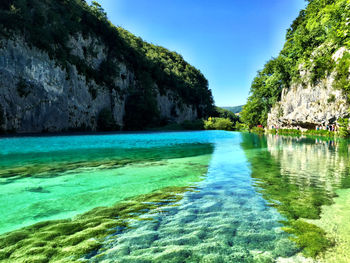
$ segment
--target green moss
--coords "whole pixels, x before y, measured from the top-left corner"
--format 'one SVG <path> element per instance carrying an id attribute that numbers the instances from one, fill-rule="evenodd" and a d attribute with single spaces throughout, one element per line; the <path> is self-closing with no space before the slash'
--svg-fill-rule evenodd
<path id="1" fill-rule="evenodd" d="M 313 220 L 312 223 L 326 230 L 328 234 L 332 239 L 336 241 L 334 247 L 326 251 L 322 254 L 320 258 L 322 262 L 333 263 L 344 263 L 349 261 L 350 233 L 350 223 L 348 219 L 350 216 L 350 190 L 348 189 L 337 190 L 338 197 L 335 198 L 334 203 L 330 206 L 324 206 L 322 210 L 321 219 L 319 220 Z"/>
<path id="2" fill-rule="evenodd" d="M 7 163 L 0 166 L 0 178 L 23 177 L 35 177 L 42 178 L 56 176 L 63 174 L 65 172 L 75 170 L 83 167 L 86 168 L 102 167 L 105 169 L 113 169 L 125 166 L 129 164 L 146 164 L 151 161 L 157 161 L 177 158 L 190 157 L 212 153 L 212 146 L 200 144 L 188 144 L 174 147 L 160 147 L 153 149 L 119 149 L 114 151 L 94 150 L 88 151 L 84 154 L 76 152 L 65 152 L 64 156 L 57 156 L 54 161 L 50 158 L 45 157 L 46 154 L 38 154 L 34 156 L 41 160 L 41 162 L 32 162 L 31 155 L 26 163 L 21 160 L 19 167 L 18 165 L 12 166 Z M 88 160 L 93 156 L 95 160 Z M 95 156 L 99 156 L 100 157 L 96 160 Z"/>
<path id="3" fill-rule="evenodd" d="M 101 243 L 108 235 L 116 232 L 116 228 L 124 229 L 128 227 L 128 219 L 139 219 L 139 216 L 155 208 L 159 209 L 163 206 L 168 206 L 182 199 L 181 193 L 187 191 L 191 191 L 191 188 L 181 187 L 168 187 L 158 191 L 133 198 L 121 203 L 119 203 L 112 207 L 102 207 L 96 208 L 71 220 L 59 220 L 43 222 L 17 231 L 0 236 L 0 260 L 9 260 L 13 262 L 79 262 L 79 258 L 83 257 L 93 251 L 100 249 Z"/>
<path id="4" fill-rule="evenodd" d="M 323 252 L 334 244 L 326 237 L 326 232 L 319 227 L 313 224 L 308 223 L 302 220 L 298 220 L 289 222 L 290 227 L 285 227 L 284 230 L 289 233 L 296 236 L 291 238 L 302 250 L 304 255 L 308 257 L 316 257 L 319 253 Z"/>

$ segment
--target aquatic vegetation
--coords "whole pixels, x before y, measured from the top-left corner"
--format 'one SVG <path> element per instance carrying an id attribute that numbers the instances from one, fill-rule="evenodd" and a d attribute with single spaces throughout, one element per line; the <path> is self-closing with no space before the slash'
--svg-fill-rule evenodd
<path id="1" fill-rule="evenodd" d="M 303 131 L 296 129 L 271 129 L 267 131 L 269 132 L 267 133 L 272 134 L 284 135 L 293 136 L 299 136 L 303 135 L 311 137 L 314 136 L 320 136 L 328 138 L 334 138 L 337 134 L 337 133 L 333 131 L 323 130 L 309 130 Z"/>
<path id="2" fill-rule="evenodd" d="M 304 255 L 311 257 L 314 257 L 321 252 L 323 252 L 334 244 L 326 237 L 326 232 L 322 229 L 313 224 L 311 224 L 299 219 L 299 220 L 288 222 L 289 227 L 285 227 L 284 230 L 289 233 L 296 236 L 291 238 L 303 251 Z"/>
<path id="3" fill-rule="evenodd" d="M 112 207 L 102 207 L 96 208 L 73 219 L 57 220 L 43 222 L 0 236 L 0 261 L 9 262 L 79 262 L 79 258 L 84 257 L 88 258 L 90 253 L 95 253 L 101 246 L 103 239 L 109 235 L 116 234 L 124 229 L 128 228 L 130 219 L 138 220 L 142 220 L 141 215 L 147 212 L 165 207 L 174 204 L 182 198 L 181 194 L 192 189 L 185 187 L 168 187 L 152 193 L 144 195 L 119 203 Z"/>
<path id="4" fill-rule="evenodd" d="M 186 192 L 183 199 L 179 202 L 178 206 L 169 208 L 167 214 L 156 217 L 154 221 L 135 222 L 123 233 L 105 241 L 103 248 L 99 250 L 98 254 L 88 261 L 93 262 L 271 262 L 280 257 L 290 257 L 299 251 L 292 241 L 288 239 L 289 235 L 281 230 L 282 224 L 278 221 L 283 219 L 276 209 L 269 207 L 262 197 L 254 189 L 244 153 L 240 148 L 240 134 L 220 132 L 221 135 L 230 134 L 229 138 L 215 137 L 215 148 L 208 171 L 203 181 L 199 182 L 195 192 Z"/>
<path id="5" fill-rule="evenodd" d="M 97 148 L 91 148 L 102 138 L 95 138 L 95 143 L 85 149 L 84 143 L 74 149 L 63 149 L 45 154 L 42 146 L 34 157 L 33 165 L 40 164 L 42 168 L 38 169 L 29 176 L 13 176 L 0 178 L 0 202 L 5 205 L 0 207 L 0 262 L 184 262 L 312 262 L 314 258 L 324 263 L 345 262 L 349 257 L 348 248 L 350 243 L 349 204 L 350 169 L 349 156 L 349 144 L 344 140 L 329 141 L 325 138 L 301 138 L 218 131 L 178 133 L 179 141 L 174 133 L 151 135 L 134 135 L 123 142 L 124 136 L 109 138 L 113 147 L 108 147 L 101 142 Z M 18 168 L 21 158 L 25 167 L 30 167 L 31 159 L 25 149 L 12 150 L 0 148 L 0 152 L 7 152 L 8 169 Z M 0 160 L 6 170 L 6 161 Z M 46 172 L 44 163 L 50 167 Z M 79 148 L 82 154 L 76 157 Z M 64 146 L 56 144 L 56 148 Z"/>
<path id="6" fill-rule="evenodd" d="M 199 155 L 210 154 L 213 150 L 206 144 L 184 144 L 170 147 L 139 148 L 125 149 L 121 148 L 99 149 L 89 149 L 82 151 L 79 149 L 74 149 L 66 151 L 61 151 L 49 154 L 45 153 L 34 153 L 11 155 L 3 155 L 0 161 L 0 178 L 6 178 L 37 177 L 41 178 L 59 176 L 69 171 L 79 169 L 102 167 L 105 169 L 113 169 L 131 164 L 144 163 L 152 161 L 157 161 L 177 158 L 198 156 Z M 7 181 L 0 181 L 1 184 Z"/>
<path id="7" fill-rule="evenodd" d="M 320 227 L 326 231 L 328 236 L 336 242 L 335 246 L 325 252 L 319 259 L 321 262 L 330 263 L 346 263 L 350 261 L 349 249 L 350 245 L 350 226 L 349 222 L 350 214 L 350 189 L 342 189 L 337 191 L 338 196 L 334 199 L 334 203 L 330 206 L 326 206 L 322 207 L 321 219 L 309 221 Z"/>
<path id="8" fill-rule="evenodd" d="M 281 137 L 277 137 L 270 135 L 269 137 L 253 135 L 253 139 L 249 134 L 242 134 L 243 138 L 242 146 L 251 165 L 252 173 L 252 177 L 256 179 L 255 185 L 264 198 L 269 201 L 270 205 L 276 208 L 287 219 L 281 222 L 285 225 L 284 230 L 289 233 L 295 235 L 290 238 L 301 248 L 305 256 L 309 256 L 314 257 L 328 248 L 332 247 L 334 243 L 324 230 L 309 221 L 309 219 L 319 219 L 321 214 L 322 207 L 333 203 L 333 199 L 336 195 L 336 188 L 347 187 L 349 178 L 348 173 L 349 165 L 346 166 L 348 154 L 347 148 L 341 142 L 338 147 L 328 148 L 331 145 L 321 140 L 317 140 L 318 145 L 315 144 L 315 140 L 305 138 Z M 330 156 L 324 156 L 324 159 L 320 160 L 320 152 L 324 150 L 325 146 L 329 149 Z M 339 171 L 339 162 L 343 157 L 343 170 Z M 253 149 L 260 149 L 260 152 L 253 151 Z M 321 166 L 320 163 L 327 166 Z"/>
<path id="9" fill-rule="evenodd" d="M 1 185 L 0 200 L 2 204 L 0 211 L 3 215 L 0 219 L 0 234 L 42 221 L 68 218 L 88 211 L 98 206 L 111 206 L 122 200 L 142 194 L 146 194 L 161 188 L 172 186 L 185 186 L 199 181 L 206 173 L 210 159 L 209 153 L 193 157 L 175 158 L 162 161 L 151 161 L 127 165 L 122 167 L 108 168 L 101 166 L 93 168 L 83 168 L 69 171 L 58 176 L 41 178 L 33 177 L 18 179 L 7 184 Z M 208 149 L 213 149 L 208 145 L 202 153 L 206 153 Z"/>

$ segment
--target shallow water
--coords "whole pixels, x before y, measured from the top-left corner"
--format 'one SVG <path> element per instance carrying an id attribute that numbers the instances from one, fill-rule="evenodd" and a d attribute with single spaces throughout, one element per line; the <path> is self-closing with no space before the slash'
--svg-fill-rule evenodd
<path id="1" fill-rule="evenodd" d="M 269 136 L 217 131 L 202 132 L 187 132 L 45 137 L 12 138 L 0 139 L 0 226 L 0 260 L 7 262 L 19 262 L 25 259 L 31 262 L 63 262 L 76 260 L 94 262 L 293 262 L 310 258 L 330 258 L 332 251 L 341 251 L 340 263 L 349 256 L 340 248 L 350 242 L 349 231 L 341 235 L 333 229 L 350 229 L 342 220 L 335 221 L 333 228 L 327 227 L 326 219 L 330 217 L 330 209 L 350 194 L 346 189 L 350 188 L 349 167 L 349 144 L 344 141 L 323 141 L 316 139 Z M 339 217 L 349 214 L 342 210 Z M 342 199 L 336 198 L 340 190 Z"/>

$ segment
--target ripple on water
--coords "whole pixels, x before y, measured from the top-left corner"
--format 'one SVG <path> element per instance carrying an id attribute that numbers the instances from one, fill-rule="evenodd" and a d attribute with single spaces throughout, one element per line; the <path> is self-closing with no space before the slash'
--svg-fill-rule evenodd
<path id="1" fill-rule="evenodd" d="M 266 201 L 254 189 L 244 158 L 227 159 L 227 152 L 234 148 L 234 144 L 223 144 L 217 143 L 211 164 L 205 180 L 198 185 L 195 192 L 186 193 L 177 206 L 167 208 L 168 213 L 157 215 L 152 222 L 133 222 L 133 227 L 117 236 L 107 239 L 103 248 L 99 254 L 89 260 L 93 262 L 249 262 L 261 260 L 261 262 L 273 262 L 276 258 L 293 256 L 299 251 L 288 238 L 288 234 L 281 230 L 282 223 L 277 222 L 283 219 L 276 209 L 269 207 Z"/>
<path id="2" fill-rule="evenodd" d="M 350 187 L 348 145 L 298 139 L 223 132 L 195 132 L 191 133 L 148 134 L 98 137 L 99 136 L 13 140 L 13 147 L 0 147 L 0 154 L 7 157 L 0 159 L 0 201 L 5 205 L 1 207 L 0 228 L 2 232 L 17 230 L 0 236 L 0 260 L 44 262 L 48 260 L 55 262 L 81 261 L 96 262 L 273 262 L 285 263 L 313 262 L 313 259 L 307 259 L 298 252 L 317 257 L 325 262 L 338 253 L 337 261 L 350 258 L 347 250 L 349 226 L 347 219 L 349 192 L 336 190 Z M 330 248 L 332 238 L 338 240 L 334 247 Z M 4 141 L 0 141 L 0 146 L 4 146 Z M 73 142 L 67 144 L 67 138 Z M 334 199 L 337 192 L 339 197 Z"/>

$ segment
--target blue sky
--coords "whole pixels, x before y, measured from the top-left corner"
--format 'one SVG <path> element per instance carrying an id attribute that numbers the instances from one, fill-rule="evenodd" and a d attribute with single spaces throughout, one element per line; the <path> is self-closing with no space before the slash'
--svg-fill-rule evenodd
<path id="1" fill-rule="evenodd" d="M 200 70 L 208 80 L 217 106 L 234 106 L 244 104 L 248 96 L 251 83 L 257 72 L 272 56 L 277 56 L 284 43 L 286 30 L 297 16 L 300 10 L 306 6 L 306 2 L 301 0 L 165 0 L 99 0 L 113 24 L 121 26 L 148 42 L 165 47 L 182 55 L 185 60 Z"/>

